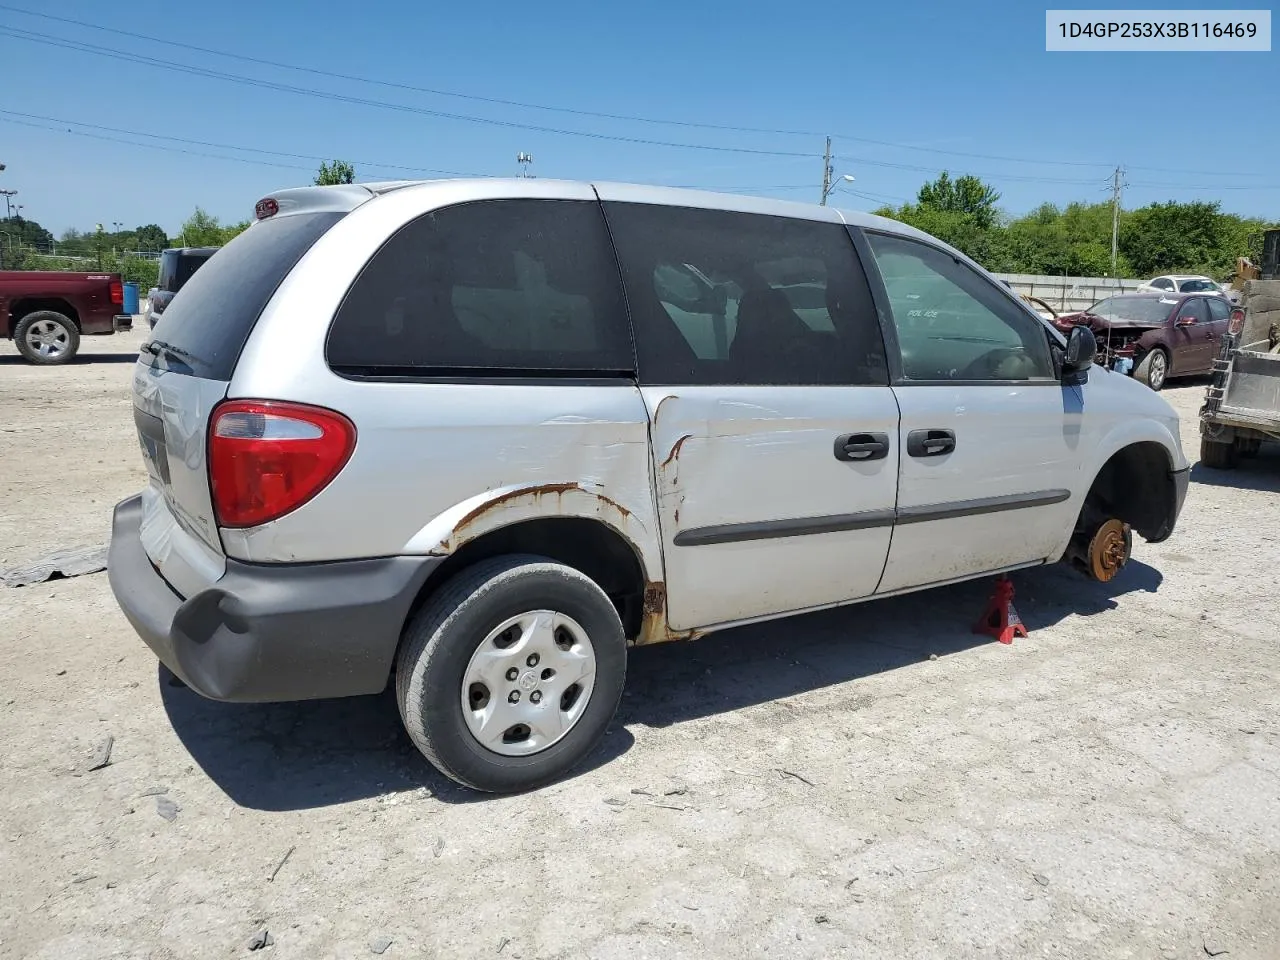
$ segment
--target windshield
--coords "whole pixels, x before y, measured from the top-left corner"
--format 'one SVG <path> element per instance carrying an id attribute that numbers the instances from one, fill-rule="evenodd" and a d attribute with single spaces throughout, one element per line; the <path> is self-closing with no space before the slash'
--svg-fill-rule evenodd
<path id="1" fill-rule="evenodd" d="M 1099 302 L 1090 308 L 1087 312 L 1111 322 L 1133 322 L 1157 324 L 1162 323 L 1168 316 L 1174 301 L 1160 297 L 1112 297 Z"/>
<path id="2" fill-rule="evenodd" d="M 1192 279 L 1182 281 L 1179 286 L 1180 291 L 1185 293 L 1215 291 L 1219 290 L 1217 284 L 1210 280 L 1204 279 Z"/>

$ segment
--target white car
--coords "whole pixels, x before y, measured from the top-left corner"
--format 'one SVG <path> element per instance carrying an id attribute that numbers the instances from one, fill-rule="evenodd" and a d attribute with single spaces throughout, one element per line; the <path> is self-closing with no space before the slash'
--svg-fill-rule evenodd
<path id="1" fill-rule="evenodd" d="M 1240 292 L 1223 286 L 1211 278 L 1201 275 L 1163 275 L 1154 278 L 1139 286 L 1136 292 L 1145 293 L 1177 293 L 1181 294 L 1198 293 L 1218 294 L 1225 297 L 1234 304 L 1239 304 L 1241 297 Z"/>
<path id="2" fill-rule="evenodd" d="M 622 694 L 629 648 L 1065 560 L 1099 581 L 1114 577 L 1129 557 L 1131 530 L 1152 543 L 1171 536 L 1190 478 L 1175 411 L 1157 392 L 1092 363 L 1098 346 L 1087 326 L 1062 334 L 964 254 L 903 223 L 831 207 L 643 186 L 500 179 L 310 187 L 276 193 L 258 204 L 258 220 L 191 277 L 144 345 L 133 373 L 133 413 L 150 479 L 142 492 L 116 506 L 108 563 L 111 586 L 130 623 L 176 676 L 207 698 L 260 702 L 379 693 L 391 679 L 412 742 L 449 777 L 487 792 L 525 790 L 564 775 L 601 740 Z"/>

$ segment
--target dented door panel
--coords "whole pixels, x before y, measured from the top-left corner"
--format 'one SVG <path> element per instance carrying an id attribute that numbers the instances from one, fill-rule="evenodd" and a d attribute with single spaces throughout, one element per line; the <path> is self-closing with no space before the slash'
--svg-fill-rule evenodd
<path id="1" fill-rule="evenodd" d="M 888 551 L 897 478 L 897 406 L 888 387 L 688 387 L 641 387 L 652 421 L 653 467 L 665 567 L 669 623 L 678 630 L 820 606 L 870 595 L 876 588 Z M 837 460 L 834 448 L 837 436 L 884 433 L 892 440 L 886 456 L 861 462 Z"/>

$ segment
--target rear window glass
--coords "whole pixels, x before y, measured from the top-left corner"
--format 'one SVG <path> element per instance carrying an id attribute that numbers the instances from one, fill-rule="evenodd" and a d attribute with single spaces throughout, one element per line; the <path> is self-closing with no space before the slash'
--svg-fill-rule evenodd
<path id="1" fill-rule="evenodd" d="M 1213 281 L 1202 279 L 1193 279 L 1181 282 L 1180 287 L 1180 291 L 1185 293 L 1196 292 L 1217 291 L 1218 287 Z"/>
<path id="2" fill-rule="evenodd" d="M 291 215 L 257 222 L 208 259 L 173 298 L 153 331 L 152 341 L 168 349 L 152 363 L 165 362 L 171 370 L 209 379 L 229 381 L 240 353 L 259 316 L 283 279 L 313 243 L 344 215 L 338 212 Z"/>
<path id="3" fill-rule="evenodd" d="M 333 370 L 355 376 L 493 375 L 518 376 L 610 376 L 631 374 L 635 363 L 619 276 L 599 205 L 591 201 L 531 200 L 476 201 L 433 211 L 407 224 L 388 240 L 365 267 L 339 308 L 329 335 L 327 357 Z"/>
<path id="4" fill-rule="evenodd" d="M 166 251 L 161 258 L 157 288 L 165 292 L 177 293 L 198 268 L 208 260 L 212 253 L 184 253 L 177 251 Z"/>

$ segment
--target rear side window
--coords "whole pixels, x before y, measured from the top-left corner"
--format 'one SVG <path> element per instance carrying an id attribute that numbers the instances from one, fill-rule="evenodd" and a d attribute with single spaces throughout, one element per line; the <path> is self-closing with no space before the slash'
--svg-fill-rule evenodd
<path id="1" fill-rule="evenodd" d="M 1223 321 L 1229 318 L 1231 310 L 1231 305 L 1225 299 L 1217 298 L 1208 299 L 1208 302 L 1212 321 Z"/>
<path id="2" fill-rule="evenodd" d="M 631 376 L 635 364 L 620 282 L 600 208 L 595 201 L 521 200 L 476 201 L 433 211 L 402 227 L 369 261 L 341 304 L 329 333 L 327 356 L 332 369 L 350 375 Z"/>
<path id="3" fill-rule="evenodd" d="M 315 241 L 344 215 L 336 211 L 285 216 L 256 222 L 201 265 L 167 307 L 153 331 L 152 341 L 167 348 L 153 363 L 163 358 L 169 369 L 208 379 L 229 381 L 241 351 L 264 308 L 281 282 Z"/>
<path id="4" fill-rule="evenodd" d="M 1173 290 L 1173 282 L 1166 278 L 1158 278 L 1152 281 L 1151 286 L 1158 289 L 1169 290 Z"/>
<path id="5" fill-rule="evenodd" d="M 640 381 L 647 384 L 859 385 L 888 383 L 883 341 L 868 284 L 847 232 L 840 225 L 764 215 L 643 204 L 611 203 L 605 207 L 620 258 L 635 330 Z"/>

